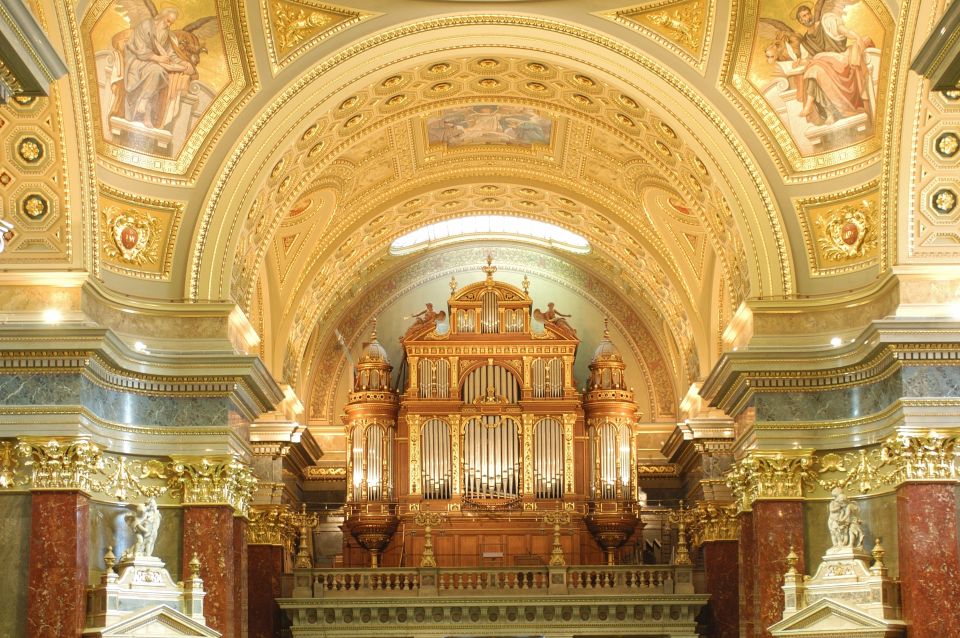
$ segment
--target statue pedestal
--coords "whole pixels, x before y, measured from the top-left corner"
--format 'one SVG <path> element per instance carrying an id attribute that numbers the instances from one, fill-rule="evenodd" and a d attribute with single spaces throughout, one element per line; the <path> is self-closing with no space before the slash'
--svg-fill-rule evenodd
<path id="1" fill-rule="evenodd" d="M 204 593 L 201 579 L 195 574 L 181 583 L 175 583 L 161 560 L 154 557 L 138 556 L 133 558 L 124 558 L 117 566 L 117 573 L 111 567 L 104 571 L 99 584 L 88 589 L 87 620 L 83 635 L 87 637 L 113 635 L 111 630 L 121 625 L 127 625 L 136 616 L 138 623 L 155 622 L 169 625 L 174 620 L 179 620 L 185 626 L 190 625 L 195 632 L 198 625 L 210 633 L 178 633 L 146 634 L 159 636 L 202 635 L 219 636 L 219 633 L 206 629 L 202 604 Z"/>
<path id="2" fill-rule="evenodd" d="M 793 636 L 798 628 L 816 629 L 816 636 L 848 636 L 853 629 L 862 632 L 855 635 L 886 637 L 901 635 L 906 625 L 901 619 L 898 598 L 898 582 L 888 576 L 887 569 L 881 564 L 870 567 L 871 556 L 861 548 L 828 549 L 812 578 L 796 573 L 786 573 L 783 588 L 786 602 L 782 620 L 769 628 L 773 636 Z"/>

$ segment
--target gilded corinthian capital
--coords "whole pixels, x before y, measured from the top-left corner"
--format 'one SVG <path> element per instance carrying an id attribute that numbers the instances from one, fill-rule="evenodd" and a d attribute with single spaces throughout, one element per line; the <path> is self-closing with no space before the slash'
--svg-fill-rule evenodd
<path id="1" fill-rule="evenodd" d="M 73 489 L 90 491 L 93 476 L 102 466 L 102 454 L 99 447 L 85 438 L 48 437 L 40 438 L 25 437 L 19 440 L 17 447 L 20 455 L 26 458 L 25 465 L 31 467 L 30 485 L 35 489 Z"/>
<path id="2" fill-rule="evenodd" d="M 696 507 L 690 510 L 691 516 L 691 539 L 695 548 L 706 542 L 733 540 L 739 540 L 739 522 L 736 517 L 736 506 L 732 504 L 720 504 L 709 502 L 699 502 Z"/>
<path id="3" fill-rule="evenodd" d="M 881 448 L 881 457 L 884 462 L 894 467 L 894 479 L 897 483 L 914 480 L 954 480 L 958 478 L 958 455 L 960 455 L 960 436 L 955 434 L 949 435 L 933 431 L 927 433 L 914 435 L 902 434 L 892 436 L 885 441 Z"/>
<path id="4" fill-rule="evenodd" d="M 212 457 L 172 457 L 171 470 L 172 474 L 169 480 L 170 488 L 173 493 L 181 495 L 183 504 L 224 504 L 229 505 L 241 513 L 246 513 L 257 482 L 250 467 L 234 455 Z"/>
<path id="5" fill-rule="evenodd" d="M 286 546 L 290 546 L 291 542 L 297 531 L 292 519 L 292 512 L 289 506 L 283 505 L 282 506 L 252 507 L 248 513 L 249 522 L 246 532 L 247 544 Z"/>
<path id="6" fill-rule="evenodd" d="M 817 476 L 813 468 L 815 462 L 810 449 L 784 451 L 753 451 L 739 461 L 735 462 L 725 477 L 727 485 L 733 490 L 738 508 L 742 511 L 750 510 L 754 501 L 764 499 L 802 498 L 804 485 L 811 485 L 816 483 Z"/>

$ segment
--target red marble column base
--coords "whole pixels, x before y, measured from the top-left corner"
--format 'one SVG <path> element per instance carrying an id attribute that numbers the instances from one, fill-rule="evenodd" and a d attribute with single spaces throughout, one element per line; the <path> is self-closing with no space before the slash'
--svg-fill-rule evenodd
<path id="1" fill-rule="evenodd" d="M 79 636 L 85 621 L 86 588 L 88 583 L 89 511 L 89 497 L 78 491 L 38 491 L 32 493 L 27 614 L 27 638 L 73 638 Z"/>
<path id="2" fill-rule="evenodd" d="M 247 549 L 248 553 L 248 568 L 249 582 L 256 584 L 248 590 L 248 598 L 249 638 L 274 638 L 280 635 L 282 614 L 276 602 L 281 595 L 281 578 L 283 571 L 283 548 L 275 545 L 249 545 Z"/>
<path id="3" fill-rule="evenodd" d="M 708 616 L 706 620 L 709 630 L 707 635 L 711 638 L 736 638 L 740 635 L 739 620 L 738 551 L 738 542 L 734 540 L 705 542 L 703 546 L 706 591 L 711 597 L 706 612 Z"/>
<path id="4" fill-rule="evenodd" d="M 197 555 L 201 564 L 200 573 L 206 595 L 204 602 L 204 615 L 208 626 L 220 632 L 224 638 L 240 638 L 236 631 L 236 591 L 234 525 L 233 508 L 223 505 L 191 505 L 183 507 L 183 539 L 182 574 L 188 574 L 190 570 L 188 565 L 193 555 Z"/>
<path id="5" fill-rule="evenodd" d="M 758 500 L 753 505 L 753 536 L 755 544 L 756 592 L 758 602 L 756 620 L 756 635 L 762 638 L 772 638 L 768 628 L 781 620 L 784 607 L 784 596 L 782 588 L 784 576 L 788 569 L 786 558 L 792 546 L 799 559 L 799 565 L 804 565 L 804 525 L 803 504 L 801 500 L 778 501 L 768 500 Z"/>
<path id="6" fill-rule="evenodd" d="M 247 520 L 241 517 L 234 517 L 233 539 L 234 543 L 234 570 L 236 581 L 236 585 L 234 589 L 235 597 L 235 629 L 237 638 L 248 638 L 248 550 L 246 540 Z"/>
<path id="7" fill-rule="evenodd" d="M 957 490 L 953 483 L 904 483 L 897 488 L 898 541 L 902 607 L 910 638 L 944 638 L 948 636 L 960 636 L 960 561 L 957 524 Z"/>
<path id="8" fill-rule="evenodd" d="M 739 584 L 738 588 L 739 608 L 739 638 L 756 638 L 755 616 L 757 607 L 756 592 L 756 552 L 754 536 L 752 512 L 743 512 L 738 517 L 740 524 L 740 538 L 738 546 Z"/>

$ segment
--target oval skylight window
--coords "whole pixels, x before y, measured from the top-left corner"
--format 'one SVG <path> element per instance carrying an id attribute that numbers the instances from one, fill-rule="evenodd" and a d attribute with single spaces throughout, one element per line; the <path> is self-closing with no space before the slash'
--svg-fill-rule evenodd
<path id="1" fill-rule="evenodd" d="M 504 240 L 517 240 L 560 249 L 579 254 L 590 253 L 590 246 L 587 240 L 579 235 L 549 223 L 519 217 L 504 215 L 476 215 L 443 221 L 425 226 L 402 236 L 391 244 L 390 252 L 395 255 L 402 255 L 449 243 L 481 239 Z"/>

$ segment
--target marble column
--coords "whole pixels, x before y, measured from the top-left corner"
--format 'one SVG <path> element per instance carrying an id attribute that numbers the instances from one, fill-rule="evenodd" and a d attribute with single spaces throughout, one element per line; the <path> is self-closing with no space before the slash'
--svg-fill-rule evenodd
<path id="1" fill-rule="evenodd" d="M 183 507 L 183 532 L 182 573 L 189 573 L 188 564 L 195 553 L 198 557 L 201 565 L 200 572 L 206 594 L 204 601 L 204 614 L 208 626 L 220 632 L 224 638 L 241 638 L 236 626 L 238 581 L 236 573 L 234 509 L 227 505 L 189 505 Z"/>
<path id="2" fill-rule="evenodd" d="M 249 585 L 248 572 L 248 550 L 246 536 L 247 520 L 237 515 L 234 519 L 233 539 L 235 586 L 234 590 L 235 620 L 235 638 L 248 638 L 248 589 Z"/>
<path id="3" fill-rule="evenodd" d="M 943 638 L 947 636 L 960 636 L 960 608 L 955 601 L 960 601 L 960 551 L 958 547 L 957 490 L 955 482 L 906 482 L 897 487 L 897 519 L 902 607 L 910 638 Z"/>
<path id="4" fill-rule="evenodd" d="M 786 560 L 792 546 L 799 559 L 799 565 L 804 565 L 804 521 L 802 500 L 761 500 L 754 501 L 752 517 L 754 550 L 756 608 L 755 613 L 756 623 L 754 635 L 760 638 L 772 638 L 768 628 L 781 620 L 784 607 L 783 578 L 789 567 Z"/>
<path id="5" fill-rule="evenodd" d="M 755 614 L 757 608 L 756 585 L 756 552 L 753 525 L 753 515 L 751 511 L 745 511 L 738 516 L 740 524 L 740 539 L 738 545 L 739 584 L 738 591 L 739 603 L 738 607 L 740 628 L 739 633 L 740 638 L 756 638 Z"/>
<path id="6" fill-rule="evenodd" d="M 709 638 L 738 638 L 740 634 L 739 619 L 738 552 L 738 540 L 716 540 L 703 542 L 703 551 L 706 592 L 711 596 L 708 608 L 710 617 L 708 623 L 710 627 L 708 634 Z"/>
<path id="7" fill-rule="evenodd" d="M 27 638 L 74 638 L 80 635 L 85 619 L 86 588 L 88 583 L 89 496 L 78 490 L 32 492 L 30 550 L 28 559 L 29 563 L 27 616 Z"/>
<path id="8" fill-rule="evenodd" d="M 249 588 L 248 599 L 249 629 L 249 638 L 273 638 L 280 635 L 281 621 L 282 616 L 275 599 L 281 596 L 281 577 L 283 573 L 283 549 L 280 545 L 252 544 L 248 546 L 248 570 L 249 582 L 256 584 Z"/>

